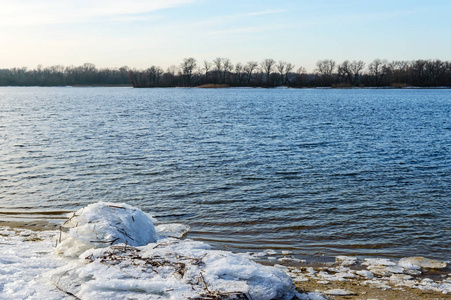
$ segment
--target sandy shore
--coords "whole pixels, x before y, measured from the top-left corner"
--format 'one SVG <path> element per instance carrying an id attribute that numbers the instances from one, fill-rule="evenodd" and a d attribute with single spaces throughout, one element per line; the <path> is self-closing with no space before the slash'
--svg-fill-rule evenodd
<path id="1" fill-rule="evenodd" d="M 353 295 L 346 295 L 340 296 L 326 295 L 328 299 L 360 299 L 397 300 L 432 299 L 451 299 L 451 295 L 446 295 L 442 293 L 433 291 L 428 291 L 412 288 L 401 287 L 389 289 L 384 289 L 362 284 L 363 280 L 352 280 L 344 282 L 340 281 L 331 281 L 326 284 L 319 282 L 321 280 L 309 279 L 308 281 L 300 282 L 296 282 L 296 287 L 299 292 L 318 292 L 322 293 L 330 290 L 337 289 L 353 292 Z"/>

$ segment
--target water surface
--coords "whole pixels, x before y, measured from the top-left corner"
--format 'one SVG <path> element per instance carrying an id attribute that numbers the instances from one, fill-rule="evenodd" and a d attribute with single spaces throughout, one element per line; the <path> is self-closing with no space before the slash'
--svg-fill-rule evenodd
<path id="1" fill-rule="evenodd" d="M 361 90 L 281 89 L 147 89 L 113 88 L 8 88 L 0 88 L 0 218 L 23 217 L 49 217 L 43 213 L 71 211 L 97 201 L 125 202 L 152 213 L 161 221 L 185 223 L 191 226 L 190 238 L 207 241 L 216 247 L 242 251 L 252 251 L 270 248 L 293 251 L 296 255 L 328 255 L 347 254 L 367 256 L 401 256 L 417 255 L 450 260 L 451 201 L 451 90 Z"/>

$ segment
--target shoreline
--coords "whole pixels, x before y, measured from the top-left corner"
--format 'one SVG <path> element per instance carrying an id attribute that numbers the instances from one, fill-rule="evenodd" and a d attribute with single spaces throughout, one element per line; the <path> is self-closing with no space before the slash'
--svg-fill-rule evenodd
<path id="1" fill-rule="evenodd" d="M 273 248 L 274 252 L 257 261 L 265 265 L 271 265 L 280 264 L 290 266 L 297 266 L 304 267 L 307 265 L 315 267 L 323 264 L 327 265 L 334 262 L 336 256 L 355 256 L 361 259 L 366 258 L 380 258 L 398 260 L 409 255 L 399 256 L 395 256 L 382 254 L 378 255 L 362 254 L 354 254 L 338 253 L 337 255 L 313 254 L 293 254 L 290 248 L 286 249 L 282 248 L 281 249 Z M 8 218 L 8 215 L 17 215 L 14 213 L 7 213 L 4 216 L 0 211 L 0 226 L 21 229 L 26 229 L 38 232 L 50 230 L 59 230 L 61 226 L 67 219 L 65 215 L 70 212 L 58 212 L 46 214 L 47 218 L 28 218 L 24 215 L 20 213 L 15 217 Z M 209 244 L 217 250 L 230 251 L 237 253 L 259 253 L 271 248 L 270 246 L 259 249 L 244 249 L 236 248 L 225 245 L 219 246 L 207 239 L 205 240 L 198 236 L 187 236 L 191 239 Z M 447 261 L 451 258 L 445 257 L 427 257 L 430 258 Z M 284 255 L 283 252 L 289 252 L 289 255 Z M 54 215 L 48 219 L 48 215 Z"/>
<path id="2" fill-rule="evenodd" d="M 154 89 L 158 88 L 165 89 L 177 88 L 208 89 L 276 89 L 302 89 L 337 90 L 363 90 L 367 89 L 372 90 L 446 90 L 451 89 L 451 86 L 410 86 L 401 87 L 385 86 L 369 86 L 365 87 L 347 86 L 296 86 L 230 86 L 226 84 L 208 84 L 197 86 L 134 86 L 130 84 L 106 85 L 99 84 L 99 85 L 92 84 L 90 85 L 27 85 L 1 85 L 0 88 L 9 88 L 14 87 L 31 88 L 35 87 L 48 88 L 68 87 L 77 88 L 96 88 L 100 87 L 107 88 L 122 88 L 145 89 Z"/>
<path id="3" fill-rule="evenodd" d="M 282 255 L 288 259 L 264 260 L 261 254 L 254 257 L 254 261 L 262 265 L 275 266 L 291 276 L 298 292 L 305 295 L 309 293 L 322 294 L 327 299 L 384 299 L 388 300 L 403 299 L 451 299 L 451 294 L 446 294 L 442 291 L 430 289 L 437 283 L 451 285 L 451 270 L 450 265 L 443 269 L 423 269 L 421 273 L 414 276 L 406 275 L 405 272 L 400 272 L 384 274 L 384 270 L 379 274 L 375 273 L 374 277 L 358 276 L 359 272 L 368 272 L 364 265 L 356 263 L 348 263 L 337 260 L 333 262 L 321 262 L 290 260 L 290 254 L 284 251 Z M 12 229 L 29 230 L 36 232 L 55 231 L 59 229 L 59 224 L 41 220 L 31 220 L 29 221 L 0 221 L 0 227 L 8 227 Z M 36 240 L 28 239 L 29 243 Z M 270 252 L 266 255 L 275 255 Z M 389 269 L 388 265 L 382 267 Z"/>

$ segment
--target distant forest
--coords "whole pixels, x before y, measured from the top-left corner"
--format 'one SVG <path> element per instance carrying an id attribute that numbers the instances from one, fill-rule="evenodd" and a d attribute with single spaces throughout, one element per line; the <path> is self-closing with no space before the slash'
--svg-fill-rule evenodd
<path id="1" fill-rule="evenodd" d="M 351 61 L 347 60 L 339 64 L 332 60 L 321 60 L 316 63 L 316 69 L 309 73 L 302 66 L 296 69 L 293 64 L 283 61 L 276 61 L 272 59 L 265 59 L 261 62 L 251 61 L 244 64 L 238 63 L 234 65 L 228 58 L 217 58 L 211 62 L 207 61 L 200 63 L 193 58 L 187 58 L 178 66 L 174 65 L 164 70 L 156 65 L 146 69 L 132 69 L 125 66 L 117 69 L 101 68 L 96 68 L 94 64 L 88 63 L 75 67 L 53 66 L 44 68 L 40 65 L 35 69 L 20 68 L 0 69 L 0 86 L 106 86 L 131 85 L 135 87 L 274 87 L 282 86 L 295 87 L 334 87 L 338 88 L 355 87 L 390 87 L 399 88 L 411 86 L 422 87 L 451 87 L 451 62 L 438 60 L 392 61 L 377 59 L 368 64 L 362 61 Z"/>

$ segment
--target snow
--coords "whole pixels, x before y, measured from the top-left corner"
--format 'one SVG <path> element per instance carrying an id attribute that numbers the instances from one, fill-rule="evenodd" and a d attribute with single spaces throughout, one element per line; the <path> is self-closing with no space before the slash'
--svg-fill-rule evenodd
<path id="1" fill-rule="evenodd" d="M 301 282 L 313 279 L 319 282 L 342 281 L 356 281 L 383 289 L 405 287 L 436 291 L 446 294 L 451 293 L 451 279 L 444 274 L 441 281 L 417 276 L 425 272 L 422 268 L 441 267 L 447 263 L 423 258 L 403 258 L 397 262 L 387 259 L 365 259 L 361 264 L 353 257 L 337 257 L 335 266 L 316 269 L 309 267 L 298 269 L 280 265 L 264 266 L 253 261 L 257 257 L 278 254 L 273 250 L 269 249 L 262 252 L 238 254 L 212 249 L 208 244 L 187 239 L 179 239 L 189 231 L 189 226 L 181 224 L 161 224 L 154 226 L 157 221 L 138 209 L 125 204 L 99 202 L 86 207 L 70 215 L 62 230 L 36 232 L 28 230 L 0 227 L 0 299 L 73 299 L 72 294 L 81 299 L 159 299 L 218 298 L 222 296 L 260 300 L 278 299 L 290 300 L 294 297 L 307 300 L 325 299 L 320 293 L 299 294 L 295 289 L 293 281 Z M 291 259 L 290 253 L 281 253 Z M 363 268 L 367 270 L 354 270 L 350 268 Z"/>
<path id="2" fill-rule="evenodd" d="M 151 218 L 140 210 L 123 203 L 121 204 L 100 202 L 86 207 L 75 212 L 64 225 L 65 231 L 34 232 L 27 230 L 14 230 L 6 228 L 0 230 L 0 299 L 72 299 L 71 294 L 81 299 L 183 299 L 204 297 L 235 296 L 263 300 L 277 299 L 284 300 L 291 300 L 296 293 L 293 281 L 285 271 L 274 267 L 261 265 L 249 259 L 250 255 L 240 255 L 225 251 L 214 250 L 207 244 L 186 239 L 183 240 L 169 236 L 183 236 L 189 228 L 182 224 L 162 224 L 155 227 Z"/>
<path id="3" fill-rule="evenodd" d="M 205 295 L 233 293 L 242 294 L 248 294 L 254 299 L 291 299 L 294 294 L 294 287 L 291 278 L 285 273 L 275 268 L 262 266 L 239 255 L 223 251 L 213 250 L 206 244 L 189 240 L 180 240 L 169 238 L 141 247 L 112 246 L 105 248 L 89 250 L 82 254 L 83 259 L 74 264 L 68 265 L 57 269 L 50 274 L 50 280 L 58 283 L 61 288 L 83 299 L 89 299 L 108 298 L 113 291 L 116 299 L 127 298 L 142 298 L 149 299 L 153 294 L 157 300 L 160 295 L 165 295 L 170 299 L 185 299 L 189 297 L 193 298 Z"/>
<path id="4" fill-rule="evenodd" d="M 45 280 L 39 275 L 62 266 L 66 263 L 65 259 L 55 257 L 52 253 L 57 232 L 53 231 L 45 231 L 38 234 L 29 230 L 17 229 L 13 230 L 5 227 L 0 227 L 0 299 L 65 299 L 67 295 L 58 290 L 56 287 Z"/>
<path id="5" fill-rule="evenodd" d="M 157 235 L 152 220 L 145 213 L 138 209 L 124 203 L 116 204 L 117 203 L 98 202 L 81 209 L 72 214 L 68 220 L 63 226 L 63 228 L 69 228 L 68 232 L 63 233 L 61 242 L 56 249 L 56 253 L 74 257 L 79 255 L 90 248 L 97 248 L 115 244 L 124 243 L 133 246 L 142 246 L 157 240 Z"/>

